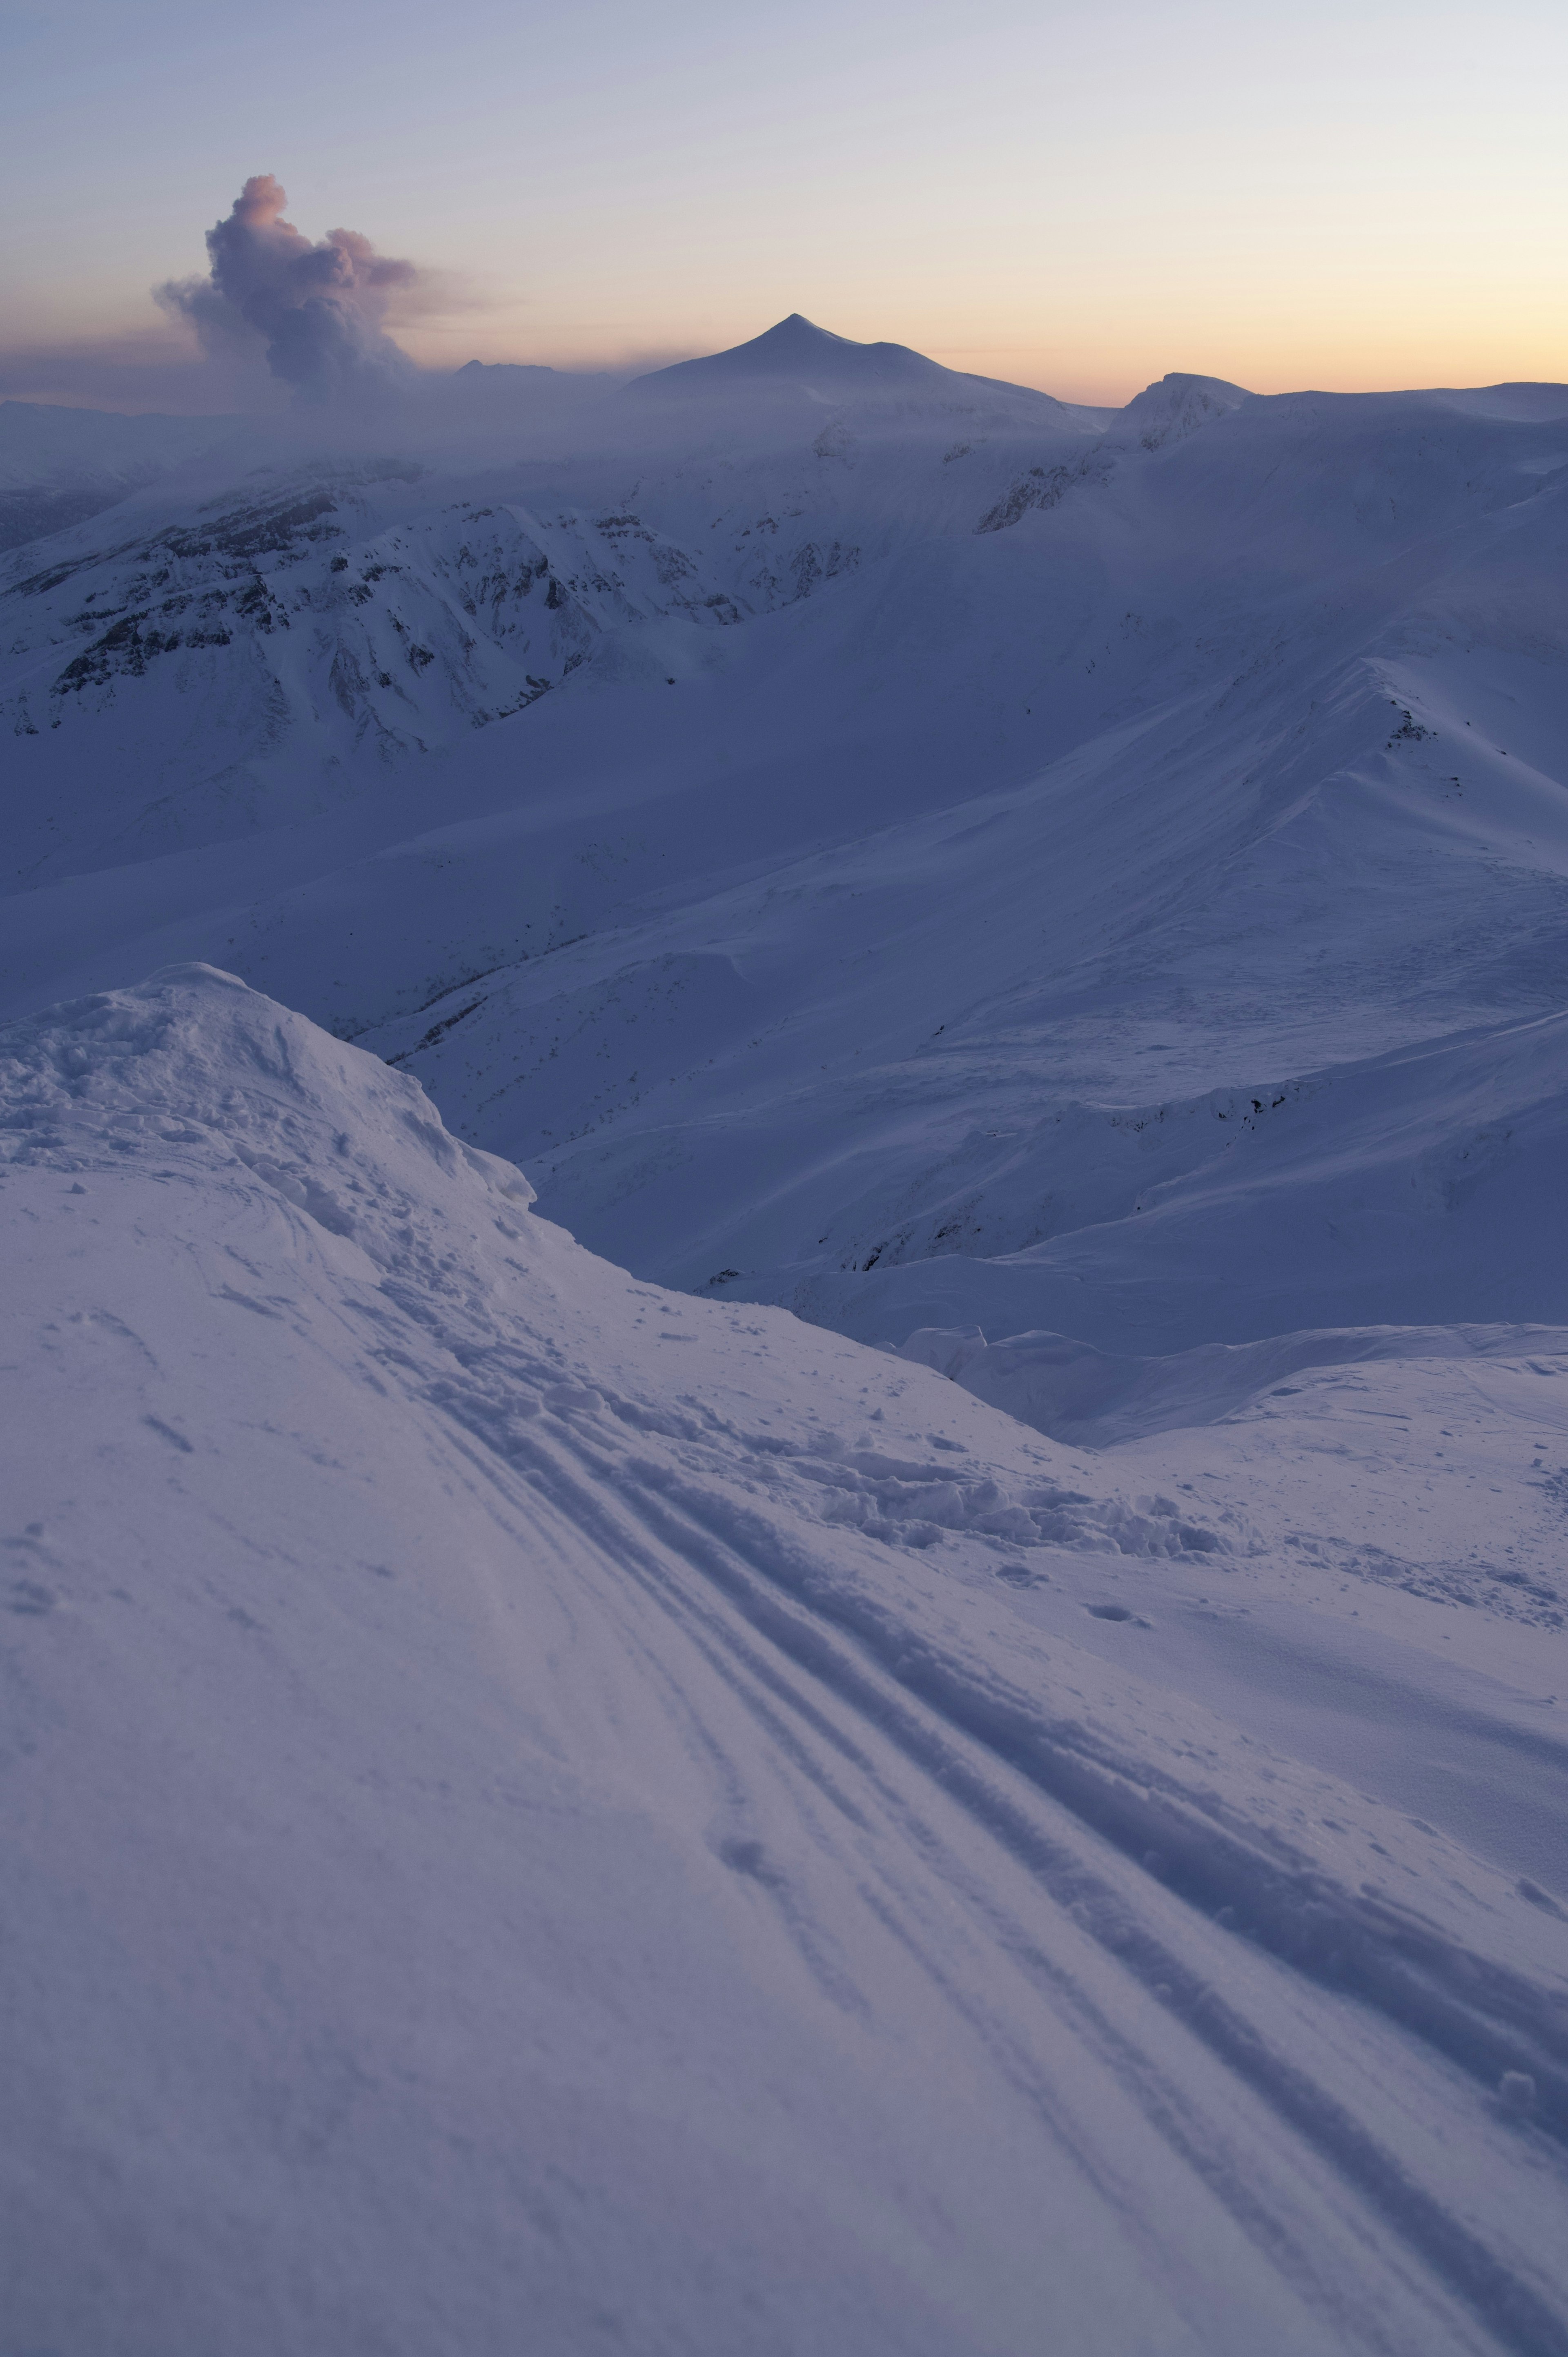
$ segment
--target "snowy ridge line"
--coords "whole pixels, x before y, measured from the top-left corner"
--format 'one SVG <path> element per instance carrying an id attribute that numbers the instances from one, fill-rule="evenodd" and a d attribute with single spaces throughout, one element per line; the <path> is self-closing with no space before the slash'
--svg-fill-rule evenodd
<path id="1" fill-rule="evenodd" d="M 1070 465 L 1032 466 L 972 527 L 979 536 L 1012 528 L 1032 509 L 1049 511 L 1078 483 L 1102 486 L 1109 481 L 1119 459 L 1139 453 L 1154 454 L 1172 442 L 1181 442 L 1210 422 L 1221 420 L 1253 395 L 1223 381 L 1175 372 L 1144 390 L 1110 425 L 1103 442 Z"/>
<path id="2" fill-rule="evenodd" d="M 717 1590 L 761 1638 L 890 1742 L 1013 1854 L 1107 1953 L 1366 2199 L 1503 2344 L 1530 2357 L 1564 2357 L 1568 2325 L 1347 2112 L 1127 1907 L 1125 1897 L 993 1779 L 1011 1769 L 1070 1817 L 1130 1857 L 1151 1833 L 1187 1846 L 1165 1886 L 1206 1910 L 1227 1895 L 1248 1905 L 1252 1921 L 1235 1925 L 1294 1968 L 1374 2005 L 1478 2076 L 1530 2062 L 1550 2075 L 1542 2122 L 1562 2136 L 1568 2128 L 1568 2077 L 1541 2060 L 1564 2041 L 1553 2034 L 1548 1994 L 1455 1946 L 1396 1907 L 1369 1907 L 1309 1874 L 1294 1883 L 1232 1835 L 1202 1825 L 1190 1795 L 1138 1796 L 1116 1764 L 1074 1749 L 1069 1728 L 1043 1729 L 1023 1696 L 988 1696 L 934 1646 L 834 1580 L 761 1515 L 731 1508 L 652 1463 L 628 1465 L 596 1453 L 575 1429 L 562 1437 L 590 1481 L 578 1480 L 530 1428 L 514 1451 L 572 1520 L 594 1529 L 629 1575 L 662 1592 L 685 1623 L 690 1599 L 674 1589 L 664 1550 Z M 768 1681 L 775 1694 L 864 1770 L 868 1762 L 774 1670 Z M 639 1478 L 641 1537 L 605 1504 L 606 1486 Z M 1499 2019 L 1468 2009 L 1440 1978 L 1482 1981 Z M 1388 1968 L 1383 1953 L 1391 1937 L 1432 1975 L 1432 1985 Z M 1328 1957 L 1348 1950 L 1360 1977 L 1328 1968 Z M 1257 1907 L 1260 1867 L 1274 1875 L 1269 1906 Z M 1141 2077 L 1158 2078 L 1148 2056 L 1136 2056 Z"/>

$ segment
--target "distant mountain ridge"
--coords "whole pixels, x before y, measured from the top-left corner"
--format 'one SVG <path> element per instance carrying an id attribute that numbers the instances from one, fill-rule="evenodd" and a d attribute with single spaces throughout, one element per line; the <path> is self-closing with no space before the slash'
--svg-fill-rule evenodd
<path id="1" fill-rule="evenodd" d="M 238 441 L 248 432 L 246 420 L 230 415 L 187 417 L 157 414 L 128 414 L 12 400 L 0 401 L 0 553 L 88 520 L 136 490 Z"/>

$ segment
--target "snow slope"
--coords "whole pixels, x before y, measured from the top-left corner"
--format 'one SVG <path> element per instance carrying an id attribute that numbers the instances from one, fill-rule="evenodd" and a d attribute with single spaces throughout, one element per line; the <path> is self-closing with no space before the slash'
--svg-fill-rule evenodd
<path id="1" fill-rule="evenodd" d="M 95 2357 L 540 2349 L 792 2352 L 1559 2352 L 1568 2348 L 1563 2209 L 1568 2078 L 1564 1910 L 1515 1852 L 1562 1838 L 1561 1625 L 1480 1583 L 1469 1611 L 1300 1546 L 1353 1484 L 1333 1350 L 1191 1369 L 1185 1389 L 1216 1422 L 1178 1429 L 1124 1368 L 1101 1385 L 1124 1437 L 1100 1451 L 1044 1439 L 938 1372 L 754 1306 L 693 1300 L 608 1267 L 535 1214 L 515 1169 L 449 1136 L 416 1082 L 211 969 L 187 967 L 16 1021 L 0 1035 L 0 1215 L 9 1234 L 5 1568 L 4 2308 L 9 2345 Z M 1437 1357 L 1362 1354 L 1363 1379 L 1490 1410 L 1492 1457 L 1557 1415 L 1568 1333 L 1492 1334 Z M 1383 1512 L 1413 1526 L 1433 1469 L 1412 1434 L 1375 1468 Z M 1493 1510 L 1522 1548 L 1533 1531 L 1516 1484 Z M 1511 1806 L 1477 1809 L 1477 1782 L 1507 1760 Z M 1423 1742 L 1377 1749 L 1394 1705 Z"/>
<path id="2" fill-rule="evenodd" d="M 755 701 L 749 764 L 733 756 L 702 810 L 710 875 L 673 875 L 681 853 L 594 812 L 598 859 L 627 850 L 619 909 L 584 895 L 563 945 L 362 1035 L 418 1070 L 465 1130 L 530 1160 L 542 1191 L 601 1249 L 693 1287 L 719 1276 L 859 1335 L 898 1342 L 918 1324 L 1058 1329 L 1109 1347 L 1157 1351 L 1315 1325 L 1565 1316 L 1556 1226 L 1568 659 L 1563 427 L 1475 419 L 1425 396 L 1380 402 L 1250 401 L 1157 449 L 1098 447 L 1013 522 L 926 550 L 922 562 L 807 608 L 794 627 L 787 692 Z M 770 839 L 775 781 L 803 805 L 794 857 Z M 725 788 L 757 813 L 750 865 L 721 804 Z M 499 828 L 442 839 L 454 860 L 497 856 Z M 713 696 L 704 753 L 728 717 Z"/>

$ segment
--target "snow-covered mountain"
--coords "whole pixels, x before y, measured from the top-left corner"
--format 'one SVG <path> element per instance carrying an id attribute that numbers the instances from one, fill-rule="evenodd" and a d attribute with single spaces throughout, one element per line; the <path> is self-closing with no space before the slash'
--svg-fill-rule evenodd
<path id="1" fill-rule="evenodd" d="M 1158 1351 L 1323 1325 L 1568 1318 L 1568 1266 L 1553 1245 L 1565 875 L 1563 809 L 1568 394 L 1557 389 L 1258 399 L 1212 379 L 1172 376 L 1108 419 L 944 371 L 882 384 L 880 353 L 792 321 L 712 367 L 729 394 L 693 404 L 600 391 L 577 430 L 517 425 L 523 456 L 295 462 L 181 506 L 163 489 L 16 559 L 5 597 L 8 866 L 0 985 L 14 1009 L 186 956 L 209 956 L 418 1073 L 462 1134 L 517 1158 L 582 1240 L 660 1281 L 778 1301 L 864 1338 L 900 1344 L 916 1327 L 1065 1332 L 1108 1351 Z M 798 354 L 827 350 L 850 389 L 836 402 L 795 382 Z"/>
<path id="2" fill-rule="evenodd" d="M 1111 1395 L 1092 1448 L 1047 1442 L 911 1356 L 878 1355 L 774 1309 L 694 1300 L 607 1266 L 533 1213 L 517 1171 L 449 1135 L 416 1082 L 210 969 L 180 969 L 0 1031 L 0 1219 L 8 1239 L 5 1399 L 5 1935 L 0 1945 L 5 2346 L 102 2357 L 516 2351 L 963 2352 L 1553 2352 L 1568 2334 L 1560 2141 L 1568 2124 L 1562 1889 L 1565 1759 L 1542 1688 L 1556 1504 L 1512 1480 L 1486 1533 L 1533 1566 L 1513 1589 L 1478 1578 L 1466 1613 L 1442 1586 L 1477 1480 L 1538 1436 L 1538 1394 L 1563 1388 L 1568 1331 L 1404 1340 L 1356 1368 L 1246 1353 Z M 1372 1486 L 1430 1583 L 1388 1577 L 1343 1471 L 1375 1403 L 1391 1432 Z M 1323 1538 L 1352 1511 L 1359 1562 Z"/>
<path id="3" fill-rule="evenodd" d="M 729 400 L 737 393 L 755 397 L 759 393 L 801 393 L 829 403 L 867 399 L 960 400 L 1001 396 L 1011 404 L 1043 410 L 1062 406 L 1043 393 L 946 368 L 909 348 L 888 342 L 864 344 L 824 330 L 797 312 L 753 339 L 723 352 L 685 361 L 632 379 L 628 390 L 647 399 L 662 401 Z"/>
<path id="4" fill-rule="evenodd" d="M 562 396 L 553 384 L 477 394 L 461 371 L 446 403 L 414 420 L 426 454 L 335 459 L 280 450 L 233 483 L 205 474 L 184 500 L 152 492 L 91 525 L 16 555 L 0 593 L 7 646 L 0 672 L 0 715 L 17 744 L 5 844 L 10 877 L 32 886 L 79 869 L 260 832 L 382 796 L 390 768 L 424 808 L 450 795 L 409 759 L 467 749 L 474 729 L 517 714 L 591 660 L 596 681 L 655 686 L 713 669 L 712 634 L 804 598 L 928 537 L 970 531 L 976 504 L 1035 456 L 1078 455 L 1100 438 L 1095 415 L 926 365 L 939 386 L 929 397 L 885 401 L 874 369 L 864 397 L 823 409 L 786 385 L 783 408 L 705 410 L 693 449 L 687 424 L 628 395 L 616 410 L 596 387 L 576 423 L 589 447 L 562 457 L 551 445 Z M 495 463 L 490 449 L 510 441 L 538 450 Z"/>

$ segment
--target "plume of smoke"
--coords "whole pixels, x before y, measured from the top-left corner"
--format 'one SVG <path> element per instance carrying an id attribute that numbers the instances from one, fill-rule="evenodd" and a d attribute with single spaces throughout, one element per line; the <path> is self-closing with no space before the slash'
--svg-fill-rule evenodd
<path id="1" fill-rule="evenodd" d="M 230 215 L 207 232 L 209 276 L 166 284 L 156 291 L 165 308 L 189 320 L 209 351 L 263 339 L 269 368 L 304 397 L 317 400 L 413 373 L 413 365 L 382 328 L 386 307 L 394 291 L 413 285 L 419 274 L 409 262 L 379 256 L 368 238 L 339 227 L 314 243 L 283 217 L 287 195 L 274 177 L 249 178 Z"/>

